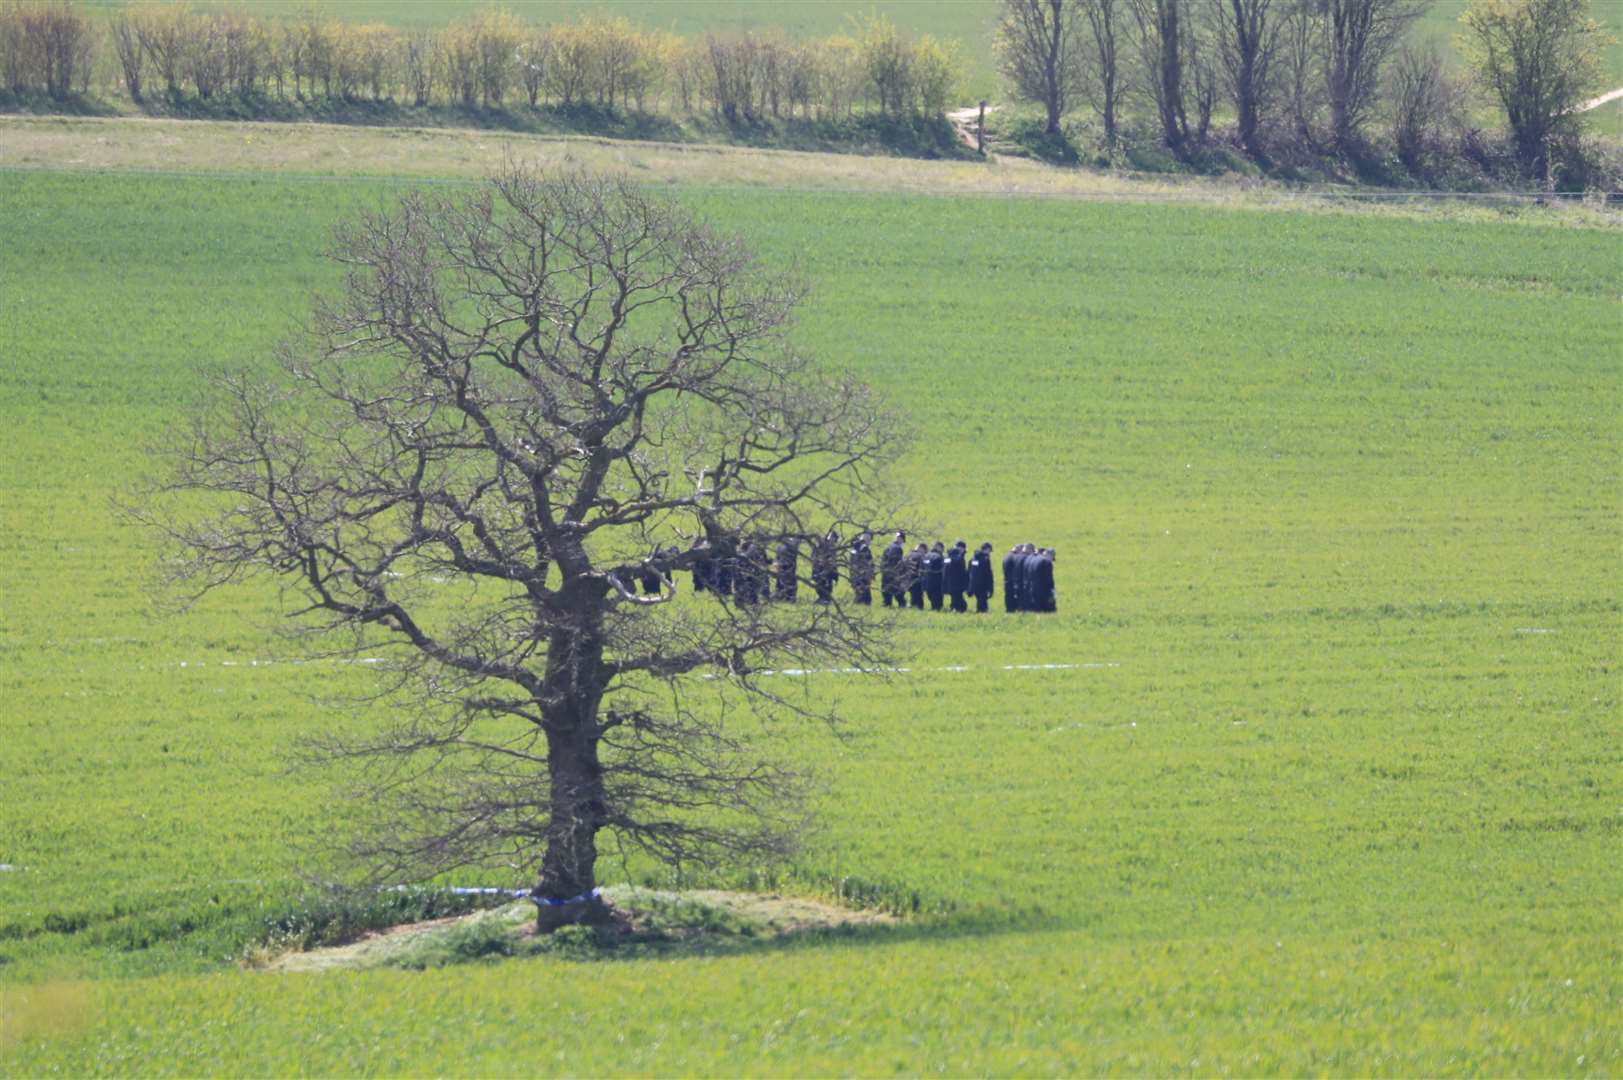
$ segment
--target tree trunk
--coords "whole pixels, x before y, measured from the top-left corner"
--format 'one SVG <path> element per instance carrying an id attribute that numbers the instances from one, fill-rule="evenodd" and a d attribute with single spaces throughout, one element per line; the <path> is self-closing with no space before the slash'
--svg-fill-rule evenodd
<path id="1" fill-rule="evenodd" d="M 1049 134 L 1059 134 L 1061 130 L 1061 117 L 1063 109 L 1063 97 L 1061 65 L 1061 53 L 1064 37 L 1065 16 L 1061 0 L 1050 0 L 1051 22 L 1047 29 L 1049 37 L 1044 62 L 1045 103 L 1047 115 L 1045 131 Z"/>
<path id="2" fill-rule="evenodd" d="M 1165 145 L 1177 156 L 1182 157 L 1187 137 L 1187 125 L 1183 104 L 1184 79 L 1178 4 L 1181 0 L 1166 0 L 1158 6 L 1157 16 L 1160 47 L 1157 76 L 1160 84 L 1157 98 Z"/>
<path id="3" fill-rule="evenodd" d="M 1258 81 L 1254 55 L 1242 56 L 1240 74 L 1237 80 L 1237 135 L 1243 150 L 1252 160 L 1260 163 L 1265 161 L 1260 141 L 1260 112 L 1256 93 Z"/>
<path id="4" fill-rule="evenodd" d="M 607 811 L 599 751 L 598 710 L 606 680 L 602 664 L 603 644 L 599 632 L 572 628 L 555 629 L 549 641 L 543 717 L 546 723 L 550 812 L 537 888 L 538 930 L 545 934 L 565 924 L 603 921 L 607 915 L 606 905 L 590 895 L 595 888 L 596 835 L 606 821 Z"/>

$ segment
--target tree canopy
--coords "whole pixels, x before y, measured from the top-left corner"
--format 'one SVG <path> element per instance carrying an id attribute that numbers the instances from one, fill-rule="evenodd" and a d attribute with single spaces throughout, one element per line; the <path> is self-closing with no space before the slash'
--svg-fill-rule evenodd
<path id="1" fill-rule="evenodd" d="M 347 270 L 341 291 L 316 305 L 309 330 L 280 347 L 276 376 L 227 375 L 166 456 L 164 493 L 211 492 L 213 500 L 161 499 L 134 512 L 170 539 L 179 578 L 197 592 L 266 574 L 293 588 L 301 630 L 330 652 L 384 654 L 393 721 L 366 736 L 317 739 L 318 752 L 360 764 L 364 827 L 348 849 L 379 879 L 418 879 L 461 866 L 507 864 L 534 874 L 543 918 L 575 918 L 591 905 L 599 833 L 672 864 L 784 855 L 801 823 L 796 776 L 763 751 L 764 735 L 739 731 L 739 712 L 828 713 L 772 690 L 758 677 L 762 667 L 884 664 L 886 639 L 867 612 L 832 604 L 675 603 L 678 572 L 701 560 L 742 560 L 756 547 L 890 522 L 897 506 L 886 472 L 907 438 L 904 423 L 861 382 L 797 351 L 785 336 L 805 285 L 764 267 L 745 244 L 620 178 L 538 172 L 514 163 L 470 194 L 407 193 L 394 208 L 360 216 L 337 229 L 331 255 Z M 658 592 L 639 595 L 635 582 L 653 576 Z"/>

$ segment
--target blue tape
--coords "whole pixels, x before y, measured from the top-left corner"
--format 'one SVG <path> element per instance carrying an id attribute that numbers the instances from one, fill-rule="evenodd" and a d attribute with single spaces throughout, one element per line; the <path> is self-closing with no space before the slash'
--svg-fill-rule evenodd
<path id="1" fill-rule="evenodd" d="M 561 900 L 539 897 L 528 893 L 528 898 L 539 906 L 564 906 L 587 901 L 599 897 L 602 889 L 595 887 L 593 889 L 573 897 Z"/>
<path id="2" fill-rule="evenodd" d="M 567 899 L 553 899 L 538 897 L 531 890 L 490 887 L 444 887 L 442 891 L 457 895 L 498 895 L 528 899 L 540 906 L 564 906 L 588 901 L 597 898 L 601 895 L 601 888 L 597 887 Z M 419 891 L 425 887 L 419 886 L 397 885 L 390 888 L 386 891 Z"/>

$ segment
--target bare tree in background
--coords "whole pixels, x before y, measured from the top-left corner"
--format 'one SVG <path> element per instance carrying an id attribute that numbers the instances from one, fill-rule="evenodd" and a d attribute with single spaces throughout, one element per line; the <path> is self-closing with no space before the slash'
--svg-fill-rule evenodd
<path id="1" fill-rule="evenodd" d="M 784 698 L 758 676 L 763 667 L 837 664 L 868 668 L 890 661 L 872 618 L 834 604 L 673 603 L 677 572 L 702 559 L 742 559 L 745 543 L 802 538 L 889 519 L 881 477 L 903 440 L 901 425 L 859 381 L 818 368 L 783 337 L 803 288 L 763 269 L 746 247 L 620 179 L 540 174 L 512 164 L 471 195 L 407 194 L 393 210 L 362 216 L 337 230 L 333 255 L 347 270 L 342 293 L 316 307 L 310 332 L 281 348 L 278 380 L 231 377 L 171 450 L 157 510 L 132 510 L 171 541 L 179 578 L 199 594 L 256 574 L 278 579 L 300 595 L 299 624 L 338 654 L 385 649 L 394 720 L 376 734 L 322 740 L 318 750 L 360 766 L 367 795 L 355 807 L 381 811 L 351 848 L 379 880 L 412 880 L 459 867 L 505 864 L 532 872 L 542 928 L 604 915 L 594 894 L 600 833 L 672 865 L 785 854 L 801 821 L 795 774 L 774 764 L 738 726 L 739 710 L 822 717 L 810 698 Z M 657 593 L 638 596 L 634 584 L 657 575 Z"/>
<path id="2" fill-rule="evenodd" d="M 1294 137 L 1305 148 L 1315 147 L 1315 120 L 1322 111 L 1324 82 L 1319 71 L 1318 29 L 1314 9 L 1314 0 L 1293 0 L 1281 34 L 1281 59 L 1284 68 L 1283 79 Z"/>
<path id="3" fill-rule="evenodd" d="M 1400 160 L 1413 175 L 1420 176 L 1424 171 L 1427 151 L 1439 141 L 1442 125 L 1453 112 L 1459 94 L 1446 72 L 1441 54 L 1434 44 L 1423 47 L 1406 46 L 1399 51 L 1391 66 L 1388 78 L 1388 93 L 1392 136 Z"/>
<path id="4" fill-rule="evenodd" d="M 1372 113 L 1379 93 L 1383 66 L 1401 43 L 1409 27 L 1424 12 L 1424 0 L 1310 0 L 1307 9 L 1318 31 L 1320 62 L 1329 114 L 1331 144 L 1338 153 L 1347 154 L 1358 148 L 1362 128 Z"/>
<path id="5" fill-rule="evenodd" d="M 1083 0 L 1083 7 L 1089 22 L 1093 46 L 1090 62 L 1085 65 L 1088 85 L 1103 126 L 1105 145 L 1114 148 L 1118 138 L 1118 117 L 1121 93 L 1120 66 L 1118 44 L 1119 15 L 1125 0 Z"/>
<path id="6" fill-rule="evenodd" d="M 1187 65 L 1187 0 L 1128 0 L 1134 18 L 1140 73 L 1144 81 L 1145 95 L 1155 104 L 1164 142 L 1168 149 L 1180 157 L 1186 153 L 1190 138 L 1186 99 L 1190 81 Z"/>
<path id="7" fill-rule="evenodd" d="M 1061 129 L 1061 118 L 1085 87 L 1088 24 L 1083 23 L 1082 0 L 1002 0 L 996 43 L 1000 69 L 1020 97 L 1042 105 L 1046 113 L 1045 132 L 1058 134 Z"/>
<path id="8" fill-rule="evenodd" d="M 1235 108 L 1237 137 L 1243 151 L 1256 162 L 1266 161 L 1261 135 L 1264 110 L 1271 98 L 1274 86 L 1274 64 L 1280 50 L 1281 33 L 1287 20 L 1286 5 L 1275 0 L 1210 0 L 1216 46 L 1226 87 Z"/>

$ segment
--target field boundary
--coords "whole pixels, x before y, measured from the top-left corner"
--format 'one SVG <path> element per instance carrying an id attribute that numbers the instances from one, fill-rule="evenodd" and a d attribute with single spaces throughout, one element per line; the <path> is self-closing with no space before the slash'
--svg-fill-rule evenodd
<path id="1" fill-rule="evenodd" d="M 1584 205 L 1601 211 L 1592 217 L 1623 224 L 1623 214 L 1606 205 L 1623 193 L 1469 192 L 1416 189 L 1376 190 L 1136 173 L 1057 169 L 1022 158 L 999 158 L 993 162 L 930 161 L 703 144 L 634 143 L 575 136 L 501 136 L 449 129 L 361 128 L 231 121 L 108 120 L 93 118 L 24 118 L 0 116 L 0 171 L 64 173 L 114 173 L 152 177 L 443 184 L 476 181 L 515 154 L 546 168 L 580 168 L 662 177 L 662 182 L 724 192 L 769 190 L 785 194 L 876 193 L 945 197 L 975 195 L 1015 199 L 1307 209 L 1330 206 L 1493 207 Z"/>

